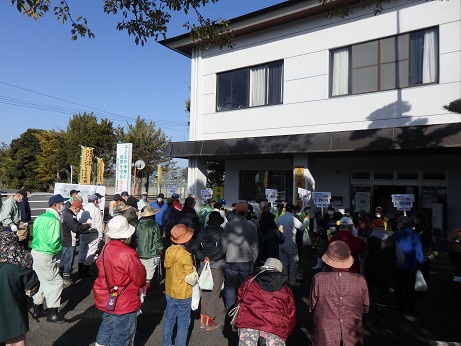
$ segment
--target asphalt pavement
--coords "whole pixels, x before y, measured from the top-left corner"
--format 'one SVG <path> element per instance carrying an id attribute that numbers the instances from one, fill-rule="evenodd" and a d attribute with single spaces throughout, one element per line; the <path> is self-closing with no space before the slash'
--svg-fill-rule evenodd
<path id="1" fill-rule="evenodd" d="M 441 243 L 438 256 L 431 261 L 430 278 L 427 291 L 418 295 L 416 311 L 412 317 L 390 308 L 386 312 L 384 325 L 377 323 L 372 311 L 364 316 L 365 344 L 374 346 L 425 345 L 442 345 L 461 346 L 461 306 L 451 290 L 452 269 L 446 250 L 446 243 Z M 91 289 L 94 277 L 81 279 L 77 285 L 65 288 L 63 292 L 61 312 L 68 321 L 62 324 L 48 323 L 44 317 L 38 321 L 30 318 L 30 330 L 27 335 L 27 345 L 32 346 L 79 346 L 94 345 L 102 313 L 95 308 Z M 148 296 L 141 308 L 143 313 L 138 317 L 138 324 L 135 345 L 160 345 L 162 337 L 162 322 L 165 305 L 163 285 L 159 285 L 155 296 Z M 295 330 L 287 341 L 287 345 L 310 345 L 310 335 L 312 328 L 312 314 L 308 312 L 308 300 L 310 283 L 314 272 L 311 268 L 315 261 L 315 252 L 311 252 L 305 266 L 306 274 L 301 286 L 293 289 L 297 304 L 297 325 Z M 198 311 L 192 313 L 192 320 L 188 345 L 195 346 L 237 345 L 237 335 L 226 327 L 208 331 L 200 328 Z M 217 322 L 223 324 L 225 316 L 224 304 L 218 310 Z M 391 294 L 391 305 L 393 302 L 393 294 Z"/>

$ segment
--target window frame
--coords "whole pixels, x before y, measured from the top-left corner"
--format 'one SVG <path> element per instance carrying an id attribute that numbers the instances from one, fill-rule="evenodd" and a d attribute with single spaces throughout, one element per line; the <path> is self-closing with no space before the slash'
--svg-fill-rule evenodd
<path id="1" fill-rule="evenodd" d="M 373 40 L 361 42 L 346 46 L 336 47 L 330 50 L 329 59 L 330 57 L 329 70 L 329 97 L 332 98 L 388 91 L 393 90 L 404 89 L 412 87 L 425 86 L 433 84 L 438 84 L 440 79 L 440 31 L 438 26 L 433 26 L 396 35 L 388 36 Z M 412 68 L 411 63 L 411 43 L 412 36 L 431 31 L 435 29 L 435 41 L 436 56 L 435 69 L 436 74 L 434 82 L 411 83 L 413 75 L 411 75 Z M 353 55 L 353 47 L 367 44 L 376 42 L 377 48 L 376 90 L 357 92 L 353 92 L 352 67 Z M 384 60 L 382 55 L 383 43 L 385 40 L 392 39 L 396 40 L 396 44 L 399 46 L 398 39 L 404 36 L 408 36 L 406 44 L 406 59 L 401 59 L 400 55 L 391 61 L 395 64 L 396 68 L 395 74 L 400 77 L 399 63 L 406 60 L 406 81 L 402 82 L 395 79 L 393 88 L 385 88 L 382 83 L 383 67 L 390 62 Z M 336 51 L 347 49 L 349 54 L 348 61 L 348 92 L 346 93 L 333 95 L 333 89 L 334 61 L 333 56 Z"/>
<path id="2" fill-rule="evenodd" d="M 262 107 L 283 104 L 284 88 L 284 59 L 280 59 L 260 64 L 254 65 L 236 69 L 216 73 L 216 97 L 215 101 L 216 103 L 215 112 L 220 112 L 231 111 L 246 108 Z M 234 94 L 230 90 L 231 102 L 231 107 L 229 108 L 220 105 L 220 98 L 227 97 L 230 95 L 221 96 L 220 92 L 222 80 L 221 77 L 227 74 L 233 75 L 234 74 L 242 71 L 246 71 L 246 79 L 245 104 L 238 107 L 233 107 L 232 102 L 232 97 Z M 252 91 L 250 82 L 251 78 L 251 70 L 263 66 L 265 67 L 264 84 L 264 104 L 252 105 L 250 103 L 250 99 Z M 280 63 L 279 67 L 281 68 L 279 79 L 280 77 L 280 98 L 279 102 L 272 102 L 270 95 L 273 91 L 270 87 L 271 85 L 270 72 L 271 65 L 275 65 Z M 232 77 L 230 89 L 233 89 L 233 77 Z"/>

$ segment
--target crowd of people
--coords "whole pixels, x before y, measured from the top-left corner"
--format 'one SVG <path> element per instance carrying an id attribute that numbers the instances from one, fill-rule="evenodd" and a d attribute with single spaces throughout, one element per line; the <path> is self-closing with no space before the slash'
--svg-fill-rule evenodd
<path id="1" fill-rule="evenodd" d="M 28 328 L 27 295 L 33 298 L 33 318 L 44 318 L 52 324 L 66 321 L 59 313 L 63 288 L 75 285 L 72 275 L 78 245 L 77 274 L 82 279 L 92 277 L 91 268 L 96 261 L 97 274 L 93 287 L 95 305 L 103 314 L 95 345 L 133 345 L 138 312 L 145 299 L 156 292 L 155 274 L 165 277 L 166 308 L 164 313 L 162 345 L 186 345 L 194 292 L 198 289 L 200 275 L 208 270 L 213 281 L 212 289 L 202 289 L 200 303 L 200 328 L 210 332 L 222 326 L 215 320 L 222 303 L 227 312 L 237 313 L 234 323 L 241 345 L 284 345 L 296 325 L 296 307 L 292 289 L 303 280 L 309 254 L 317 255 L 317 264 L 311 269 L 318 272 L 311 283 L 309 306 L 314 318 L 312 341 L 314 345 L 363 344 L 362 316 L 373 303 L 378 323 L 385 324 L 385 312 L 389 302 L 389 292 L 393 283 L 398 310 L 410 314 L 414 313 L 416 272 L 421 269 L 427 280 L 428 267 L 427 258 L 434 252 L 432 236 L 421 213 L 412 220 L 402 214 L 394 224 L 386 218 L 381 207 L 377 207 L 373 216 L 362 210 L 355 214 L 347 209 L 340 213 L 331 205 L 325 214 L 321 211 L 311 212 L 310 207 L 279 202 L 273 207 L 264 200 L 255 209 L 245 201 L 233 203 L 230 210 L 225 209 L 226 201 L 209 199 L 201 209 L 196 208 L 196 196 L 190 194 L 181 205 L 179 194 L 174 194 L 167 200 L 161 192 L 152 203 L 144 193 L 139 200 L 125 192 L 115 195 L 109 206 L 108 222 L 105 226 L 100 204 L 103 196 L 96 193 L 86 196 L 87 205 L 76 190 L 71 191 L 69 199 L 55 194 L 48 200 L 49 208 L 34 220 L 32 240 L 29 247 L 28 236 L 20 240 L 20 230 L 29 226 L 31 212 L 23 217 L 20 203 L 30 195 L 30 190 L 22 189 L 3 204 L 1 213 L 3 228 L 0 234 L 0 286 L 3 290 L 0 316 L 14 312 L 10 323 L 0 326 L 0 341 L 8 345 L 24 345 Z M 14 305 L 14 309 L 6 310 L 5 305 Z M 332 327 L 331 320 L 340 321 Z"/>

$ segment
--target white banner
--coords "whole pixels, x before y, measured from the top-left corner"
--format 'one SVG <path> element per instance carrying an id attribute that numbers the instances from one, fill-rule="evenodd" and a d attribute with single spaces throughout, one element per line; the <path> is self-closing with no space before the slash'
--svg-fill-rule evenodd
<path id="1" fill-rule="evenodd" d="M 70 191 L 73 190 L 81 191 L 77 194 L 83 198 L 83 205 L 85 206 L 88 202 L 88 196 L 96 193 L 96 192 L 102 195 L 101 202 L 99 206 L 102 211 L 104 211 L 105 201 L 105 195 L 106 187 L 99 185 L 87 185 L 59 183 L 55 183 L 54 190 L 54 194 L 61 194 L 65 198 L 70 198 Z"/>
<path id="2" fill-rule="evenodd" d="M 130 194 L 131 188 L 131 182 L 132 148 L 132 143 L 123 143 L 121 144 L 117 144 L 116 163 L 115 191 L 115 193 L 120 193 L 127 190 Z"/>

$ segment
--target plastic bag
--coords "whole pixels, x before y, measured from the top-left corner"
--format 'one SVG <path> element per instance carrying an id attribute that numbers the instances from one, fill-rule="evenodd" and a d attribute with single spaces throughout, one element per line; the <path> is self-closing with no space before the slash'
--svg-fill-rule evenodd
<path id="1" fill-rule="evenodd" d="M 201 291 L 199 286 L 198 283 L 193 286 L 192 290 L 191 309 L 194 311 L 198 309 L 200 302 L 201 295 Z"/>
<path id="2" fill-rule="evenodd" d="M 198 280 L 198 284 L 202 290 L 212 290 L 214 285 L 213 280 L 212 274 L 209 262 L 207 262 L 204 267 L 202 271 Z"/>
<path id="3" fill-rule="evenodd" d="M 309 234 L 307 230 L 306 229 L 303 233 L 303 239 L 302 237 L 303 245 L 304 246 L 311 246 L 311 240 Z"/>
<path id="4" fill-rule="evenodd" d="M 424 292 L 428 289 L 427 284 L 420 270 L 419 269 L 416 273 L 416 275 L 415 288 L 414 286 L 415 291 Z"/>

